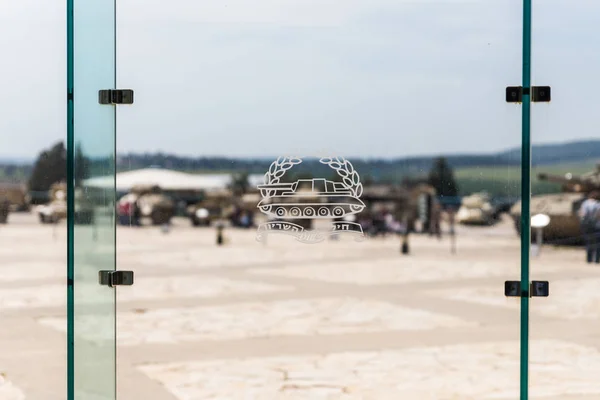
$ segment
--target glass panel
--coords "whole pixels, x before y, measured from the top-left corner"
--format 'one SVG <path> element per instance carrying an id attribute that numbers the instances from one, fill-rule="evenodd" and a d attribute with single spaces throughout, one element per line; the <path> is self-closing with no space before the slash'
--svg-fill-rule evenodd
<path id="1" fill-rule="evenodd" d="M 590 243 L 597 243 L 598 228 L 593 224 L 587 229 L 578 216 L 583 201 L 596 195 L 594 191 L 600 188 L 600 175 L 597 164 L 600 159 L 600 134 L 597 128 L 600 123 L 598 108 L 600 102 L 594 95 L 600 84 L 597 77 L 600 60 L 593 37 L 597 36 L 598 28 L 596 15 L 600 9 L 596 2 L 584 1 L 569 2 L 555 0 L 547 2 L 534 2 L 533 18 L 532 85 L 551 86 L 552 103 L 533 103 L 532 108 L 532 220 L 539 219 L 541 228 L 532 230 L 532 279 L 550 281 L 550 293 L 548 298 L 539 297 L 531 299 L 531 399 L 553 398 L 560 399 L 578 399 L 600 397 L 600 383 L 595 372 L 600 368 L 600 352 L 598 346 L 598 325 L 600 293 L 596 288 L 599 283 L 595 252 L 590 252 L 590 264 L 587 259 L 585 241 L 588 231 Z M 555 28 L 558 22 L 569 28 L 559 33 Z M 544 387 L 549 382 L 554 382 L 555 389 L 551 391 Z M 592 203 L 588 203 L 584 209 L 593 211 Z M 591 222 L 599 217 L 589 213 Z M 538 215 L 548 215 L 549 223 L 542 218 Z M 543 244 L 540 251 L 537 245 L 538 238 Z"/>
<path id="2" fill-rule="evenodd" d="M 153 387 L 183 398 L 341 398 L 448 399 L 518 398 L 519 388 L 519 298 L 504 298 L 503 282 L 520 278 L 520 243 L 513 219 L 520 199 L 521 108 L 504 102 L 505 87 L 521 83 L 521 2 L 284 1 L 208 2 L 142 2 L 119 5 L 120 78 L 123 85 L 144 92 L 144 99 L 120 115 L 118 190 L 127 193 L 135 183 L 156 183 L 172 201 L 163 203 L 177 214 L 168 226 L 152 226 L 149 206 L 134 229 L 128 214 L 138 196 L 122 197 L 123 224 L 119 228 L 119 258 L 145 276 L 120 304 L 121 363 L 124 367 L 138 365 L 143 374 L 120 382 L 119 390 L 133 392 L 135 387 Z"/>
<path id="3" fill-rule="evenodd" d="M 91 1 L 76 1 L 74 8 L 74 128 L 73 141 L 69 143 L 74 152 L 69 176 L 74 185 L 74 206 L 69 227 L 73 242 L 74 310 L 74 385 L 75 399 L 98 399 L 107 400 L 115 398 L 115 290 L 99 284 L 99 270 L 115 270 L 115 191 L 114 187 L 115 159 L 115 106 L 98 104 L 98 91 L 102 89 L 113 89 L 115 84 L 115 1 L 95 0 Z M 93 185 L 94 177 L 104 177 L 103 185 Z"/>
<path id="4" fill-rule="evenodd" d="M 40 224 L 38 212 L 47 210 L 48 190 L 51 184 L 65 180 L 66 103 L 65 98 L 65 2 L 30 1 L 3 1 L 0 6 L 0 85 L 3 94 L 0 98 L 0 223 L 0 400 L 26 399 L 65 400 L 66 364 L 65 308 L 66 302 L 66 225 L 63 217 L 57 224 Z M 45 318 L 61 318 L 61 328 L 59 332 L 44 324 Z"/>

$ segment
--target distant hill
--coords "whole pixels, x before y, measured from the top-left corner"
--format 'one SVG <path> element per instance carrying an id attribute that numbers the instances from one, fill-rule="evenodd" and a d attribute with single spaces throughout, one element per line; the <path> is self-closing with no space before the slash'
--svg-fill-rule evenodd
<path id="1" fill-rule="evenodd" d="M 265 173 L 272 161 L 270 158 L 248 158 L 242 159 L 222 157 L 189 157 L 160 153 L 132 153 L 119 155 L 117 164 L 120 171 L 151 167 L 156 167 L 193 172 L 222 172 L 227 173 L 241 171 L 249 173 Z M 406 177 L 422 177 L 427 174 L 436 156 L 425 156 L 407 157 L 391 159 L 352 159 L 353 165 L 360 173 L 363 179 L 384 182 L 397 182 Z M 592 165 L 600 158 L 600 140 L 582 140 L 562 143 L 533 145 L 532 151 L 532 163 L 534 167 L 559 166 L 572 163 Z M 521 158 L 520 149 L 514 148 L 494 153 L 484 154 L 444 154 L 451 166 L 457 170 L 469 170 L 485 168 L 492 171 L 508 167 L 519 167 Z M 9 181 L 25 181 L 31 170 L 32 161 L 21 158 L 4 160 L 0 159 L 0 180 Z M 313 159 L 302 164 L 302 172 L 320 176 L 331 171 Z M 467 176 L 475 176 L 473 172 L 467 172 Z"/>
<path id="2" fill-rule="evenodd" d="M 222 157 L 186 157 L 157 153 L 155 154 L 124 154 L 119 157 L 119 168 L 126 169 L 134 169 L 152 166 L 192 171 L 237 171 L 242 170 L 252 173 L 260 173 L 265 172 L 272 160 L 263 158 L 249 159 L 237 159 Z M 534 166 L 561 164 L 585 160 L 600 159 L 600 140 L 586 140 L 555 144 L 534 145 L 532 149 L 532 162 Z M 398 174 L 407 175 L 422 174 L 428 171 L 435 156 L 417 156 L 392 159 L 354 159 L 353 164 L 359 170 L 374 177 L 393 176 Z M 521 152 L 519 148 L 515 148 L 491 154 L 456 154 L 444 155 L 452 167 L 457 168 L 472 167 L 519 166 L 521 161 Z M 309 164 L 311 169 L 318 168 L 318 163 Z"/>
<path id="3" fill-rule="evenodd" d="M 544 144 L 532 146 L 532 165 L 549 165 L 563 163 L 580 162 L 584 160 L 600 159 L 600 140 L 585 140 L 554 144 Z M 516 148 L 497 154 L 503 160 L 514 160 L 518 166 L 520 163 L 520 149 Z"/>

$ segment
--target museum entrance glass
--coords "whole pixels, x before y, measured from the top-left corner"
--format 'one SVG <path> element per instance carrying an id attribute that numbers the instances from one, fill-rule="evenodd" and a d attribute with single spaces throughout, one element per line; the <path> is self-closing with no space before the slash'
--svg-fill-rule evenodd
<path id="1" fill-rule="evenodd" d="M 87 399 L 112 400 L 116 398 L 116 364 L 115 289 L 106 285 L 106 279 L 102 280 L 100 274 L 115 270 L 115 159 L 116 111 L 113 105 L 102 103 L 99 93 L 103 90 L 115 89 L 116 71 L 115 2 L 104 0 L 83 1 L 69 0 L 67 4 L 68 24 L 68 124 L 67 153 L 68 215 L 68 310 L 67 314 L 68 358 L 68 399 Z M 89 186 L 89 180 L 99 176 L 104 177 L 106 183 L 101 187 Z"/>
<path id="2" fill-rule="evenodd" d="M 323 1 L 188 2 L 177 0 L 166 5 L 159 2 L 134 2 L 119 4 L 119 81 L 142 94 L 134 107 L 120 113 L 118 142 L 114 106 L 98 105 L 98 89 L 115 89 L 115 3 L 97 0 L 75 8 L 74 129 L 70 146 L 73 213 L 70 217 L 74 288 L 70 337 L 74 338 L 74 393 L 106 399 L 115 397 L 115 290 L 98 284 L 98 271 L 114 269 L 118 248 L 120 268 L 132 268 L 144 278 L 119 300 L 120 365 L 129 373 L 117 390 L 132 393 L 145 389 L 144 398 L 304 398 L 501 399 L 578 396 L 590 381 L 565 384 L 535 363 L 547 356 L 552 368 L 565 368 L 552 352 L 584 351 L 560 342 L 560 321 L 544 320 L 546 331 L 531 355 L 537 375 L 528 383 L 528 316 L 561 299 L 529 298 L 529 277 L 520 267 L 529 267 L 528 214 L 530 169 L 528 133 L 522 136 L 522 113 L 535 93 L 517 89 L 524 102 L 511 103 L 506 86 L 527 86 L 523 32 L 529 2 L 371 2 Z M 517 297 L 505 296 L 503 284 L 517 280 Z M 563 247 L 552 249 L 567 260 Z"/>
<path id="3" fill-rule="evenodd" d="M 145 96 L 120 118 L 118 147 L 123 180 L 152 175 L 178 207 L 169 227 L 155 226 L 148 219 L 139 227 L 120 225 L 118 248 L 147 279 L 163 280 L 146 312 L 135 312 L 135 298 L 119 303 L 119 332 L 127 338 L 122 350 L 134 354 L 144 376 L 121 386 L 157 381 L 169 394 L 185 398 L 282 397 L 315 398 L 518 398 L 520 374 L 519 299 L 504 297 L 504 280 L 519 280 L 521 251 L 511 207 L 521 201 L 521 106 L 505 103 L 505 88 L 522 84 L 522 2 L 327 2 L 286 0 L 278 2 L 192 2 L 145 3 L 143 14 L 138 7 L 122 5 L 119 10 L 119 77 Z M 197 182 L 198 196 L 189 194 L 191 182 Z"/>

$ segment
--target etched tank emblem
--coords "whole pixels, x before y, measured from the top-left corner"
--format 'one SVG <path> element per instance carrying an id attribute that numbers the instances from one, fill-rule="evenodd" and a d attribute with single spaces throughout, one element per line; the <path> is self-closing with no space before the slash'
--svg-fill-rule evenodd
<path id="1" fill-rule="evenodd" d="M 268 233 L 283 233 L 295 236 L 298 241 L 305 243 L 315 243 L 323 241 L 328 236 L 350 233 L 355 234 L 358 240 L 364 239 L 364 235 L 360 225 L 352 221 L 354 215 L 361 212 L 365 208 L 365 204 L 360 200 L 363 188 L 358 174 L 349 161 L 339 157 L 324 157 L 319 160 L 320 163 L 328 166 L 337 172 L 340 181 L 327 180 L 323 178 L 299 179 L 293 182 L 284 183 L 280 180 L 290 168 L 303 162 L 301 157 L 281 157 L 272 163 L 264 179 L 264 184 L 258 185 L 262 198 L 257 207 L 272 220 L 259 226 L 257 240 L 263 241 Z M 321 229 L 309 230 L 304 222 L 309 222 L 319 219 L 326 219 L 333 220 L 328 229 Z"/>

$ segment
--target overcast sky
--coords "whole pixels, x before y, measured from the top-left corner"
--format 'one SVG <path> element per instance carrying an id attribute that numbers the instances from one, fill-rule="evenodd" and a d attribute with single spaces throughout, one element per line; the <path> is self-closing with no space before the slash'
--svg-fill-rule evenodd
<path id="1" fill-rule="evenodd" d="M 288 154 L 333 153 L 346 156 L 397 157 L 420 154 L 494 151 L 520 145 L 520 107 L 504 103 L 504 87 L 521 83 L 521 0 L 412 0 L 118 0 L 118 85 L 136 90 L 136 105 L 118 108 L 118 151 L 160 151 L 188 155 L 256 156 Z M 3 139 L 0 157 L 33 157 L 43 148 L 65 137 L 65 0 L 0 0 L 0 133 Z M 536 143 L 600 137 L 600 80 L 597 75 L 600 70 L 600 3 L 596 0 L 534 0 L 533 84 L 553 86 L 553 103 L 534 106 L 533 133 Z"/>

